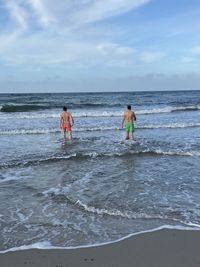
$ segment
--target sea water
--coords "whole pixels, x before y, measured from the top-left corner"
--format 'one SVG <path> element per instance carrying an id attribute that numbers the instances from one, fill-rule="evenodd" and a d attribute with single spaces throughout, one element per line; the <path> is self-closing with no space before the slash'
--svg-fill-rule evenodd
<path id="1" fill-rule="evenodd" d="M 134 92 L 112 93 L 42 94 L 0 94 L 0 247 L 1 251 L 15 247 L 26 246 L 36 243 L 46 243 L 54 246 L 63 247 L 87 245 L 109 242 L 137 232 L 144 231 L 165 225 L 178 226 L 200 226 L 200 91 L 176 92 Z M 59 117 L 65 104 L 74 117 L 73 138 L 73 143 L 63 142 L 59 127 Z M 123 113 L 126 109 L 127 104 L 131 104 L 137 118 L 135 125 L 136 130 L 134 134 L 136 142 L 124 142 L 125 132 L 121 128 L 121 124 Z"/>

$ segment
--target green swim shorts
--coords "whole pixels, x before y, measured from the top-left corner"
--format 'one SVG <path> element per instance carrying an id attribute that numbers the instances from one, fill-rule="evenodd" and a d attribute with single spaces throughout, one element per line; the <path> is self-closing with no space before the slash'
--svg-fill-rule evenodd
<path id="1" fill-rule="evenodd" d="M 134 129 L 134 124 L 132 122 L 128 122 L 125 124 L 125 128 L 127 133 L 134 132 L 135 128 Z"/>

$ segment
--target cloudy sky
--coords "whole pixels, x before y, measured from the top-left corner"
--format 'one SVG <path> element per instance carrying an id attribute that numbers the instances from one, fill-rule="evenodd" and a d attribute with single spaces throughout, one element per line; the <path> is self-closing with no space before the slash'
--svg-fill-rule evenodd
<path id="1" fill-rule="evenodd" d="M 194 0 L 56 0 L 0 0 L 0 92 L 23 92 L 102 91 L 147 90 L 192 90 L 200 89 L 200 0 Z"/>

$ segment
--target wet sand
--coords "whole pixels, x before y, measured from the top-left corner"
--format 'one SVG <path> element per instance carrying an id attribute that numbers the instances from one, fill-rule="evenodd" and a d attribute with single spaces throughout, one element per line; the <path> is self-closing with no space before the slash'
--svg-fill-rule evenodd
<path id="1" fill-rule="evenodd" d="M 29 267 L 84 267 L 88 266 L 101 267 L 178 267 L 200 267 L 200 230 L 188 230 L 166 229 L 161 229 L 156 231 L 137 234 L 117 242 L 97 246 L 76 248 L 74 249 L 32 249 L 15 251 L 11 251 L 0 254 L 0 267 L 20 267 L 24 266 Z"/>

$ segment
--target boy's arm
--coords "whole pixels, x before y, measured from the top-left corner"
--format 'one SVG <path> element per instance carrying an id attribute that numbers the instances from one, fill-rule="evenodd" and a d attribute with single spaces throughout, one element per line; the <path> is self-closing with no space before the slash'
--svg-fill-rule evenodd
<path id="1" fill-rule="evenodd" d="M 135 122 L 136 120 L 136 116 L 134 112 L 133 111 L 133 115 Z"/>
<path id="2" fill-rule="evenodd" d="M 74 120 L 71 114 L 70 115 L 71 121 L 72 123 L 72 127 L 74 124 Z"/>
<path id="3" fill-rule="evenodd" d="M 125 113 L 124 113 L 122 121 L 122 129 L 124 124 L 125 118 Z"/>
<path id="4" fill-rule="evenodd" d="M 60 115 L 60 127 L 62 130 L 63 120 L 62 115 Z"/>

